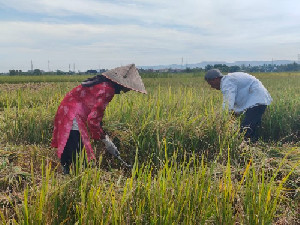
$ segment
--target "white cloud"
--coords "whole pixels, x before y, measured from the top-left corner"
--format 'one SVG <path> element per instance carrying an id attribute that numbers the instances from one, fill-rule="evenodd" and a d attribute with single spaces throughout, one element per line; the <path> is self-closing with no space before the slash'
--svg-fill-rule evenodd
<path id="1" fill-rule="evenodd" d="M 134 25 L 121 26 L 119 25 L 110 26 L 106 25 L 94 25 L 72 24 L 73 25 L 18 22 L 13 22 L 9 23 L 0 23 L 0 25 L 3 29 L 3 34 L 0 38 L 2 54 L 9 54 L 9 52 L 18 52 L 19 56 L 23 55 L 24 59 L 28 62 L 30 58 L 35 58 L 47 60 L 51 58 L 59 59 L 63 61 L 90 61 L 92 65 L 94 61 L 105 61 L 109 62 L 108 66 L 117 66 L 120 62 L 127 59 L 132 62 L 138 60 L 143 64 L 151 63 L 147 57 L 156 57 L 158 60 L 154 63 L 158 63 L 163 57 L 173 59 L 174 57 L 167 56 L 170 52 L 176 55 L 175 57 L 179 58 L 187 42 L 196 43 L 195 37 L 191 36 L 185 33 L 167 28 L 152 29 Z M 144 60 L 141 57 L 146 56 Z"/>
<path id="2" fill-rule="evenodd" d="M 8 1 L 0 0 L 0 8 L 12 11 L 17 16 L 11 15 L 10 19 L 5 19 L 0 16 L 0 24 L 1 30 L 0 41 L 1 53 L 0 71 L 6 71 L 12 67 L 28 68 L 28 60 L 35 59 L 37 65 L 44 68 L 49 58 L 58 69 L 75 61 L 83 69 L 101 65 L 108 68 L 135 61 L 137 65 L 147 65 L 177 63 L 184 57 L 188 62 L 199 62 L 203 60 L 222 60 L 226 61 L 243 60 L 264 60 L 274 58 L 294 59 L 300 51 L 300 15 L 298 11 L 300 4 L 299 0 L 262 0 L 243 1 L 237 0 L 214 0 L 197 1 L 191 0 L 182 1 L 176 0 L 171 1 L 157 0 L 131 0 L 105 1 L 83 0 L 12 0 Z M 27 15 L 26 20 L 19 19 L 24 13 Z"/>

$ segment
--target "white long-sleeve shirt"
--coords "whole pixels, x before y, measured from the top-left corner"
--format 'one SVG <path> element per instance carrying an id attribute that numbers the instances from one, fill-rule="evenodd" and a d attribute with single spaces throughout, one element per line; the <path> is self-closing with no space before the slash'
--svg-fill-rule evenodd
<path id="1" fill-rule="evenodd" d="M 228 107 L 228 110 L 232 110 L 237 113 L 241 113 L 247 109 L 253 107 L 257 105 L 270 105 L 272 98 L 267 90 L 260 81 L 253 76 L 249 74 L 241 72 L 236 72 L 234 73 L 230 73 L 224 76 L 221 80 L 220 88 L 223 94 L 223 106 L 224 108 Z"/>

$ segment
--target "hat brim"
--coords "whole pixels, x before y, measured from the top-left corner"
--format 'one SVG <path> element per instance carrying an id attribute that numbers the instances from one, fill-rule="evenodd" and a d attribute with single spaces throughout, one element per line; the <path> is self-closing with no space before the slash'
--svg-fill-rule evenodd
<path id="1" fill-rule="evenodd" d="M 114 82 L 122 86 L 131 90 L 145 94 L 147 94 L 147 92 L 145 88 L 141 77 L 139 74 L 137 69 L 133 63 L 129 65 L 115 68 L 106 72 L 102 73 L 102 75 Z"/>

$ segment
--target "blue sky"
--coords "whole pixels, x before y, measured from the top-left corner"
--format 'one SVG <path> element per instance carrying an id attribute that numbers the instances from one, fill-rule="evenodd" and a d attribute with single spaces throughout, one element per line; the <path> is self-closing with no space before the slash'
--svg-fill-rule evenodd
<path id="1" fill-rule="evenodd" d="M 50 70 L 68 70 L 70 64 L 72 69 L 74 64 L 76 70 L 84 71 L 88 69 L 109 68 L 134 63 L 138 66 L 180 63 L 183 57 L 185 63 L 197 63 L 203 61 L 225 61 L 230 62 L 244 60 L 277 60 L 282 59 L 297 60 L 297 56 L 300 52 L 300 0 L 184 0 L 120 0 L 116 1 L 76 0 L 0 0 L 0 72 L 6 72 L 11 69 L 19 69 L 26 71 L 30 69 L 30 63 L 32 59 L 34 67 L 48 71 L 48 60 Z"/>

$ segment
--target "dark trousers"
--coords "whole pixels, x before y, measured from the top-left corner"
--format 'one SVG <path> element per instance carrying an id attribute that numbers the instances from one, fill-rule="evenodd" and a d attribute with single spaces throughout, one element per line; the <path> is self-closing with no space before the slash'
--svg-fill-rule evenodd
<path id="1" fill-rule="evenodd" d="M 262 118 L 262 114 L 263 115 L 265 111 L 267 106 L 265 105 L 257 105 L 259 106 L 255 106 L 246 110 L 244 119 L 243 120 L 241 124 L 240 132 L 244 132 L 246 130 L 245 136 L 245 140 L 250 138 L 251 141 L 257 141 L 258 138 L 257 135 L 256 131 L 258 126 L 260 126 Z"/>
<path id="2" fill-rule="evenodd" d="M 70 165 L 74 162 L 76 162 L 76 158 L 83 148 L 83 145 L 79 130 L 71 130 L 65 147 L 63 152 L 61 156 L 61 164 L 63 167 L 65 175 L 66 174 L 68 174 Z"/>

